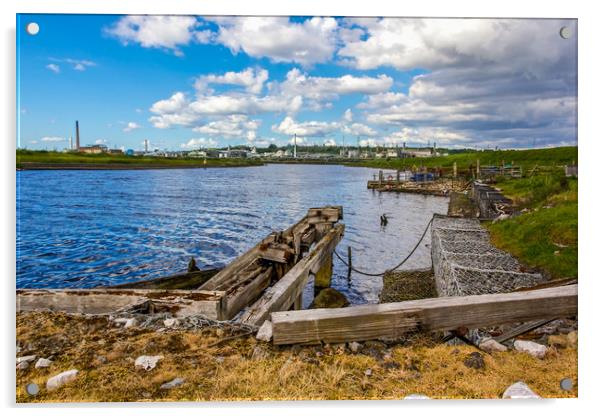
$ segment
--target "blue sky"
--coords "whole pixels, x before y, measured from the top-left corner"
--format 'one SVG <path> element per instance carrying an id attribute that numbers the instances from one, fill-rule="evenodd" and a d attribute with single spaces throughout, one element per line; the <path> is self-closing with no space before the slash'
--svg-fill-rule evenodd
<path id="1" fill-rule="evenodd" d="M 576 87 L 577 29 L 575 20 L 417 19 L 355 19 L 319 17 L 227 17 L 80 15 L 19 15 L 17 19 L 18 89 L 18 146 L 36 149 L 64 149 L 74 132 L 74 121 L 79 119 L 82 144 L 102 143 L 112 147 L 141 149 L 146 138 L 154 148 L 178 150 L 244 144 L 263 146 L 286 143 L 297 133 L 298 141 L 326 145 L 360 142 L 364 145 L 424 145 L 434 142 L 443 147 L 517 148 L 576 144 Z M 24 32 L 29 21 L 38 23 L 41 29 L 35 37 Z M 564 40 L 558 33 L 561 27 L 569 27 L 572 37 Z"/>

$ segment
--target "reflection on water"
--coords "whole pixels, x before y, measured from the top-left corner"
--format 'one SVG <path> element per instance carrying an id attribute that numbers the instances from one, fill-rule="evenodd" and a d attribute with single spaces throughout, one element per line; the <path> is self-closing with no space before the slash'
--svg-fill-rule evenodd
<path id="1" fill-rule="evenodd" d="M 418 195 L 374 192 L 366 189 L 366 181 L 373 177 L 374 169 L 318 165 L 270 165 L 261 167 L 244 168 L 120 171 L 17 171 L 17 288 L 78 287 L 83 288 L 151 278 L 184 271 L 190 257 L 194 255 L 200 267 L 223 266 L 252 246 L 271 231 L 283 229 L 299 220 L 311 206 L 343 205 L 346 233 L 337 250 L 346 256 L 347 246 L 352 246 L 354 267 L 371 271 L 381 271 L 395 264 L 413 248 L 433 213 L 446 213 L 448 199 Z M 348 282 L 346 267 L 335 258 L 333 286 L 344 292 L 353 304 L 377 302 L 382 278 L 353 274 Z M 427 238 L 404 268 L 426 267 L 430 266 L 430 242 Z M 382 229 L 379 217 L 385 212 L 389 219 L 388 225 Z"/>

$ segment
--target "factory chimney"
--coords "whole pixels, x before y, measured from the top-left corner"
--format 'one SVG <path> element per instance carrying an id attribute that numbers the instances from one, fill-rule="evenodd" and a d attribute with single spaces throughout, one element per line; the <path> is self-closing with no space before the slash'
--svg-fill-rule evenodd
<path id="1" fill-rule="evenodd" d="M 76 129 L 76 150 L 78 150 L 79 152 L 80 146 L 80 139 L 79 128 L 79 124 L 77 120 L 76 121 L 76 125 L 75 123 Z"/>
<path id="2" fill-rule="evenodd" d="M 145 139 L 144 143 L 145 147 L 145 153 L 148 153 L 148 139 Z"/>

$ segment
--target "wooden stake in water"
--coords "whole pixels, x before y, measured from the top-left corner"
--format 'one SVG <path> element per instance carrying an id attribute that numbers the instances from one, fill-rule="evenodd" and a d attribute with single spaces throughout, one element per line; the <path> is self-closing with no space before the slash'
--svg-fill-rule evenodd
<path id="1" fill-rule="evenodd" d="M 348 258 L 348 274 L 347 276 L 349 285 L 351 282 L 352 264 L 352 251 L 351 246 L 348 246 L 347 250 Z"/>

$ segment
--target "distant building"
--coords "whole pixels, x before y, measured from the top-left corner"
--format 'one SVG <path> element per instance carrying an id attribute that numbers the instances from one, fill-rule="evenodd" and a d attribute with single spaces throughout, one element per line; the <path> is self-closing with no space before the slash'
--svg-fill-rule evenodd
<path id="1" fill-rule="evenodd" d="M 107 150 L 107 146 L 98 144 L 96 145 L 84 146 L 80 146 L 77 150 L 82 153 L 95 154 L 106 153 L 108 149 Z"/>
<path id="2" fill-rule="evenodd" d="M 189 157 L 196 158 L 205 158 L 208 156 L 206 151 L 199 150 L 195 150 L 195 151 L 188 152 L 187 156 Z"/>
<path id="3" fill-rule="evenodd" d="M 122 149 L 109 149 L 108 148 L 107 153 L 112 154 L 122 154 L 124 153 Z"/>

